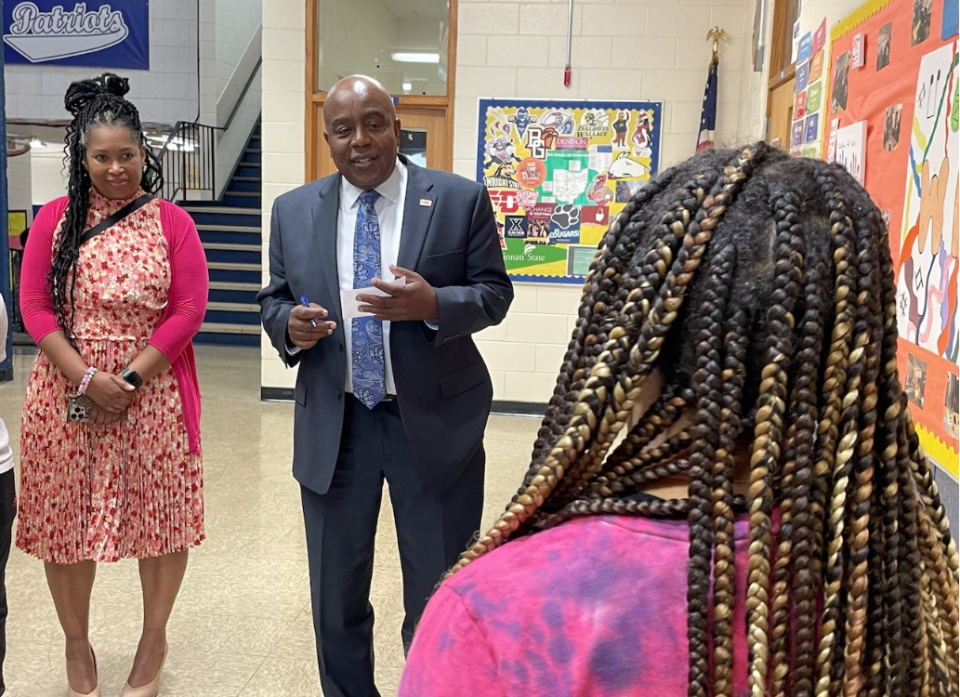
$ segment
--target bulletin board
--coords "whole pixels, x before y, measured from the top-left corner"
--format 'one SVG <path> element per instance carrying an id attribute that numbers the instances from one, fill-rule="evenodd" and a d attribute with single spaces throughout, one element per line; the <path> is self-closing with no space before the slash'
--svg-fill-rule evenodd
<path id="1" fill-rule="evenodd" d="M 824 88 L 827 83 L 825 63 L 827 31 L 825 18 L 816 31 L 808 32 L 797 40 L 795 89 L 793 118 L 790 147 L 791 156 L 818 157 L 821 151 L 822 134 L 824 130 L 824 115 L 827 111 L 827 96 Z"/>
<path id="2" fill-rule="evenodd" d="M 663 107 L 661 102 L 622 102 L 503 100 L 480 100 L 477 163 L 477 180 L 487 187 L 492 202 L 507 271 L 513 281 L 582 284 L 605 231 L 630 198 L 658 171 Z"/>
<path id="3" fill-rule="evenodd" d="M 958 0 L 872 0 L 834 27 L 831 33 L 830 93 L 828 111 L 830 135 L 824 142 L 824 157 L 841 162 L 863 183 L 887 220 L 897 282 L 897 307 L 899 338 L 899 369 L 924 449 L 956 478 L 958 471 L 958 356 L 960 352 L 960 326 L 957 303 L 958 261 L 958 135 Z"/>

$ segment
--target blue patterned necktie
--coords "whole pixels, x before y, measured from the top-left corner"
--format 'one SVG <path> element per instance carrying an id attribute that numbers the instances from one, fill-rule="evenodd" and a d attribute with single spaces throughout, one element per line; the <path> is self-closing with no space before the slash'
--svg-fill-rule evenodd
<path id="1" fill-rule="evenodd" d="M 386 395 L 385 360 L 382 321 L 371 317 L 362 317 L 352 319 L 352 382 L 354 396 L 369 409 L 373 409 Z M 365 191 L 360 195 L 354 242 L 354 289 L 370 287 L 373 278 L 380 278 L 381 270 L 380 227 L 374 206 L 380 195 L 375 191 Z"/>

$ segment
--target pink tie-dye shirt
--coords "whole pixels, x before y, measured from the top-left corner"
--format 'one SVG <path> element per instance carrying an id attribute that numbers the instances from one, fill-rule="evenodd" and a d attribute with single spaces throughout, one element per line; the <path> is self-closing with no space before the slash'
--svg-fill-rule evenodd
<path id="1" fill-rule="evenodd" d="M 398 697 L 685 697 L 688 683 L 687 602 L 688 527 L 686 521 L 665 521 L 634 517 L 606 516 L 573 520 L 555 528 L 513 541 L 472 564 L 443 583 L 429 603 L 416 634 L 401 683 Z M 735 527 L 736 571 L 739 594 L 734 609 L 734 627 L 742 628 L 734 642 L 734 695 L 748 695 L 744 595 L 746 584 L 747 520 L 738 518 Z"/>

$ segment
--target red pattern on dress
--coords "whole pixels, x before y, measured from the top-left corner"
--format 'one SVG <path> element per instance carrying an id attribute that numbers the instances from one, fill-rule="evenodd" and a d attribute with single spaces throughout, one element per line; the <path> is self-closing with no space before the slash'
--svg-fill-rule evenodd
<path id="1" fill-rule="evenodd" d="M 178 384 L 169 367 L 144 384 L 128 411 L 127 421 L 104 426 L 67 421 L 67 397 L 76 389 L 42 352 L 37 357 L 26 391 L 21 436 L 19 521 L 16 546 L 45 561 L 66 565 L 86 560 L 108 562 L 126 558 L 147 558 L 178 552 L 200 544 L 205 537 L 201 453 L 190 453 Z M 161 227 L 159 200 L 154 200 L 81 246 L 75 290 L 74 332 L 78 349 L 88 365 L 117 374 L 146 347 L 166 308 L 171 279 L 168 246 Z M 87 226 L 92 227 L 131 200 L 109 200 L 92 190 Z M 62 223 L 62 218 L 54 235 L 54 249 Z"/>

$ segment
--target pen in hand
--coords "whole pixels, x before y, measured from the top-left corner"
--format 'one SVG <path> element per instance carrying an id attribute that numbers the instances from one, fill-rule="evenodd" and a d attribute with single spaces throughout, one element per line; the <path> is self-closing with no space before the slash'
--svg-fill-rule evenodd
<path id="1" fill-rule="evenodd" d="M 299 299 L 302 305 L 303 306 L 309 308 L 310 303 L 305 295 L 301 295 Z M 311 318 L 309 321 L 313 328 L 317 328 L 317 324 L 315 319 Z"/>

